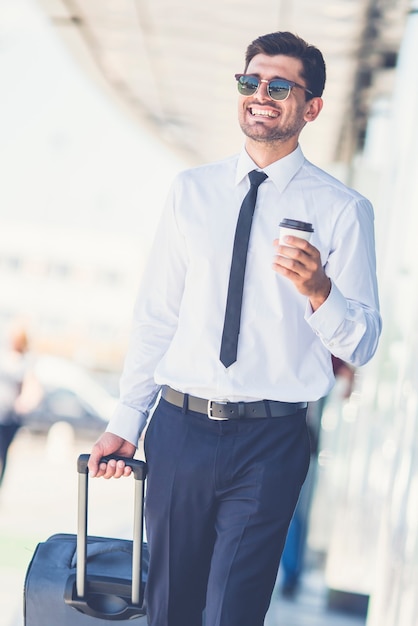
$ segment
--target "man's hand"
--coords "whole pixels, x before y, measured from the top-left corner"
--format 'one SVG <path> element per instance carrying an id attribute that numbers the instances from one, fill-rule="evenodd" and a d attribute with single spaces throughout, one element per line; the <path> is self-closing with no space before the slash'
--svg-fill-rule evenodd
<path id="1" fill-rule="evenodd" d="M 100 463 L 100 459 L 104 456 L 109 456 L 113 455 L 124 456 L 130 458 L 134 456 L 136 448 L 133 444 L 114 434 L 106 431 L 93 446 L 88 464 L 90 477 L 119 478 L 122 476 L 129 476 L 131 473 L 131 468 L 126 466 L 123 461 L 117 461 L 113 459 L 106 463 Z"/>
<path id="2" fill-rule="evenodd" d="M 331 290 L 331 281 L 327 276 L 321 264 L 320 252 L 308 242 L 300 238 L 292 236 L 286 236 L 283 242 L 289 245 L 280 244 L 278 238 L 273 242 L 277 253 L 273 260 L 273 268 L 277 273 L 290 279 L 300 293 L 307 296 L 314 311 L 320 307 L 326 300 Z"/>

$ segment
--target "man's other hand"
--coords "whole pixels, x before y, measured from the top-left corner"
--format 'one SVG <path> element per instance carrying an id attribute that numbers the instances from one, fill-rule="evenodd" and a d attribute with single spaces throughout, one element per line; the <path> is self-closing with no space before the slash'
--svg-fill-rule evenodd
<path id="1" fill-rule="evenodd" d="M 125 465 L 124 461 L 112 459 L 107 462 L 100 462 L 102 457 L 116 455 L 130 458 L 134 456 L 136 448 L 133 444 L 118 436 L 109 432 L 105 432 L 93 446 L 88 464 L 89 473 L 90 477 L 119 478 L 122 476 L 129 476 L 131 473 L 131 468 Z"/>

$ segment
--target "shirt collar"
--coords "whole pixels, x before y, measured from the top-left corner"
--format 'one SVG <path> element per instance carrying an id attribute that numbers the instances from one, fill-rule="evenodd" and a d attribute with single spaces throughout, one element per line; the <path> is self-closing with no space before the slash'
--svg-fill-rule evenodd
<path id="1" fill-rule="evenodd" d="M 305 159 L 302 151 L 299 144 L 294 151 L 266 167 L 263 170 L 281 193 L 301 167 Z M 236 172 L 236 186 L 240 183 L 249 172 L 255 169 L 260 169 L 254 162 L 248 154 L 244 147 L 239 156 Z"/>

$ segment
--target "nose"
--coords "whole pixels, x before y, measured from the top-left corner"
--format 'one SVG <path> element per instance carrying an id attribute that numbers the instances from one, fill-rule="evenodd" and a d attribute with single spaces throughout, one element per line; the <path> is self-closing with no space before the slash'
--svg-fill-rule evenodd
<path id="1" fill-rule="evenodd" d="M 271 99 L 268 92 L 268 87 L 269 81 L 266 79 L 260 79 L 259 81 L 259 85 L 257 91 L 255 95 L 259 97 L 261 99 Z"/>

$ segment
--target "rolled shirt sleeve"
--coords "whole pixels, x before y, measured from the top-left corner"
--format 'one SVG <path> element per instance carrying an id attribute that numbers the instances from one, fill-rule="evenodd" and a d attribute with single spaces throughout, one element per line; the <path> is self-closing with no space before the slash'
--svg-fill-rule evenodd
<path id="1" fill-rule="evenodd" d="M 305 319 L 312 329 L 321 340 L 325 347 L 335 356 L 357 367 L 366 364 L 376 351 L 381 330 L 381 318 L 377 310 L 346 299 L 333 282 L 330 293 L 324 304 L 313 312 L 308 300 L 305 315 Z"/>

